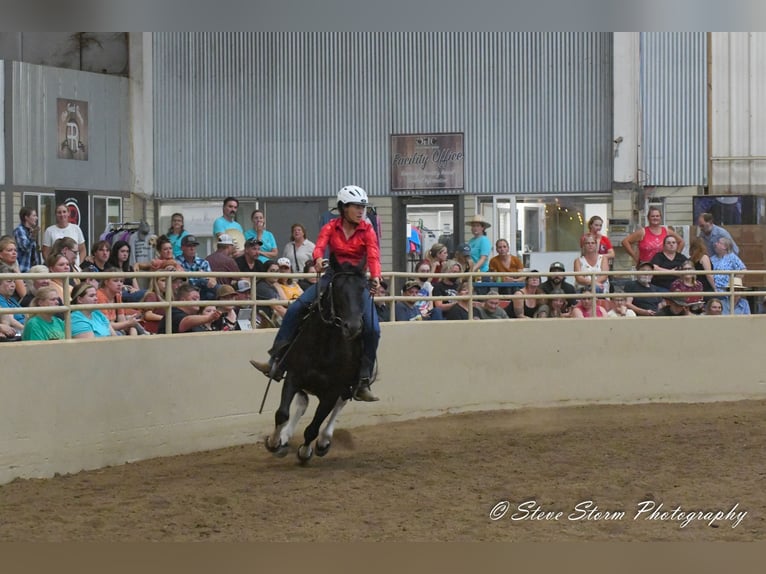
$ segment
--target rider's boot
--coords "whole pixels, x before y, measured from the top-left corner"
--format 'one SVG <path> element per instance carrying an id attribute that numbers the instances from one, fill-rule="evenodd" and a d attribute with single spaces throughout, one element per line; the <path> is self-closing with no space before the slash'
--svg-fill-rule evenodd
<path id="1" fill-rule="evenodd" d="M 353 396 L 355 400 L 367 402 L 374 402 L 380 399 L 370 389 L 372 370 L 372 366 L 367 358 L 363 357 L 361 362 L 359 382 Z"/>
<path id="2" fill-rule="evenodd" d="M 284 353 L 289 345 L 286 343 L 283 343 L 276 345 L 270 350 L 270 359 L 266 362 L 258 361 L 252 358 L 250 362 L 255 368 L 273 380 L 279 382 L 284 377 L 285 371 L 282 360 Z"/>

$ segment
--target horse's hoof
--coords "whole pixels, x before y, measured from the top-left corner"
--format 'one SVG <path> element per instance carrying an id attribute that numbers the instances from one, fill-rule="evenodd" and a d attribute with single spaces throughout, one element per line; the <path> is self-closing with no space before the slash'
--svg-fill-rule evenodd
<path id="1" fill-rule="evenodd" d="M 269 452 L 280 458 L 286 456 L 288 453 L 289 449 L 288 445 L 284 444 L 280 444 L 275 446 L 271 444 L 271 437 L 267 436 L 264 441 L 264 445 Z"/>
<path id="2" fill-rule="evenodd" d="M 264 445 L 267 450 L 272 453 L 272 454 L 276 452 L 278 448 L 278 446 L 272 446 L 271 443 L 271 437 L 267 435 L 264 440 Z"/>
<path id="3" fill-rule="evenodd" d="M 297 455 L 299 460 L 302 464 L 306 464 L 313 456 L 313 448 L 309 445 L 301 445 L 297 451 Z"/>
<path id="4" fill-rule="evenodd" d="M 330 449 L 331 445 L 331 442 L 329 442 L 323 447 L 318 443 L 317 442 L 316 450 L 316 454 L 318 457 L 322 457 L 326 455 Z"/>

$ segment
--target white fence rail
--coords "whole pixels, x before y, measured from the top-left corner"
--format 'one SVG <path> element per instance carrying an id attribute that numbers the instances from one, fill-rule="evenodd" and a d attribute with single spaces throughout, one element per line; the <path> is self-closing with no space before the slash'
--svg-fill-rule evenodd
<path id="1" fill-rule="evenodd" d="M 154 272 L 92 272 L 0 274 L 0 279 L 25 280 L 28 284 L 37 279 L 63 280 L 63 284 L 90 278 L 102 279 L 115 278 L 166 278 L 168 287 L 172 286 L 172 280 L 180 277 L 186 279 L 198 277 L 214 278 L 249 279 L 252 287 L 250 298 L 246 300 L 226 300 L 226 306 L 252 307 L 255 315 L 259 308 L 290 304 L 290 300 L 278 299 L 258 299 L 255 286 L 257 281 L 272 277 L 297 279 L 318 277 L 314 274 L 296 273 L 269 273 L 160 271 Z M 21 313 L 29 316 L 34 314 L 55 312 L 64 314 L 66 338 L 71 338 L 71 313 L 78 310 L 107 309 L 165 309 L 165 332 L 171 334 L 171 311 L 172 307 L 203 306 L 207 303 L 222 306 L 221 300 L 181 301 L 173 300 L 171 290 L 167 291 L 162 301 L 147 302 L 102 303 L 90 305 L 75 304 L 71 301 L 69 290 L 64 288 L 63 306 L 53 307 L 0 308 L 0 316 Z M 469 319 L 474 317 L 474 304 L 492 298 L 513 302 L 520 299 L 582 299 L 585 293 L 566 294 L 504 295 L 474 294 L 474 288 L 487 287 L 501 281 L 507 273 L 476 273 L 447 273 L 429 276 L 435 278 L 451 277 L 469 282 L 469 294 L 464 296 L 454 295 L 447 296 L 450 301 L 469 301 L 468 309 Z M 591 276 L 591 290 L 584 292 L 594 301 L 613 298 L 615 293 L 597 293 L 595 277 L 605 275 L 611 278 L 630 280 L 639 273 L 635 271 L 595 271 L 522 273 L 525 277 L 536 276 L 541 279 L 562 276 L 566 279 L 581 276 Z M 730 307 L 734 308 L 734 296 L 741 296 L 763 298 L 766 294 L 764 290 L 735 291 L 731 277 L 766 276 L 766 270 L 705 271 L 689 270 L 687 274 L 704 275 L 729 275 L 729 290 L 716 292 L 716 297 L 729 297 Z M 391 321 L 396 321 L 396 308 L 394 303 L 398 301 L 445 301 L 446 296 L 405 296 L 389 294 L 375 297 L 378 302 L 390 303 Z M 686 298 L 692 296 L 712 297 L 712 291 L 644 293 L 623 291 L 622 296 L 636 298 Z M 423 275 L 413 272 L 384 272 L 384 278 L 392 288 L 400 280 L 415 279 Z M 680 276 L 677 270 L 663 271 L 647 271 L 640 274 Z M 491 283 L 482 282 L 481 278 L 491 278 Z"/>

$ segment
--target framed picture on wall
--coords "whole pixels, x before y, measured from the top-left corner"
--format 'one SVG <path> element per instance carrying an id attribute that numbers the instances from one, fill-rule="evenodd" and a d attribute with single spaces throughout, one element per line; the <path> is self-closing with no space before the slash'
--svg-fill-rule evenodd
<path id="1" fill-rule="evenodd" d="M 85 101 L 57 98 L 57 131 L 58 135 L 57 142 L 57 157 L 61 159 L 88 160 L 88 102 Z"/>

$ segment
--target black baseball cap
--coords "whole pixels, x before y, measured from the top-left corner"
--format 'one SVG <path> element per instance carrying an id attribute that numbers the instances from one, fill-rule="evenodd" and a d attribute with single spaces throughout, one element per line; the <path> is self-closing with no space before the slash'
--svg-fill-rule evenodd
<path id="1" fill-rule="evenodd" d="M 181 246 L 195 245 L 195 246 L 200 244 L 199 242 L 194 235 L 189 234 L 189 235 L 184 236 L 182 240 L 181 241 Z"/>
<path id="2" fill-rule="evenodd" d="M 256 245 L 258 245 L 262 246 L 263 242 L 255 237 L 251 237 L 245 241 L 245 247 L 252 247 Z"/>
<path id="3" fill-rule="evenodd" d="M 550 266 L 549 271 L 566 271 L 565 267 L 563 263 L 556 261 L 558 262 L 553 262 Z"/>

